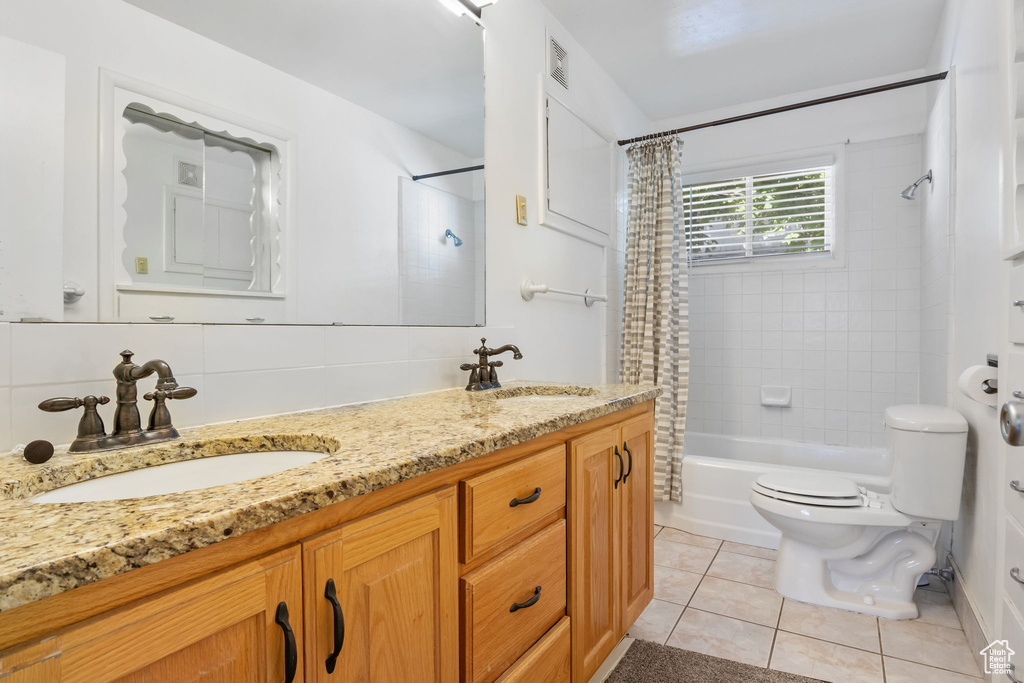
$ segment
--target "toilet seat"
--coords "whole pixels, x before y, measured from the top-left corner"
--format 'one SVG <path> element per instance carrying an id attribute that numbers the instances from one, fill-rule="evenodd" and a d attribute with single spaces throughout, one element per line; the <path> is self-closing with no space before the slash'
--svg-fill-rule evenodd
<path id="1" fill-rule="evenodd" d="M 755 482 L 764 488 L 781 492 L 805 496 L 835 498 L 850 498 L 858 496 L 861 492 L 857 484 L 851 480 L 844 478 L 812 472 L 801 473 L 781 472 L 771 472 L 760 475 Z"/>
<path id="2" fill-rule="evenodd" d="M 866 491 L 851 480 L 817 473 L 807 473 L 776 472 L 760 475 L 752 487 L 753 492 L 770 498 L 804 505 L 848 508 L 869 506 L 870 501 Z"/>

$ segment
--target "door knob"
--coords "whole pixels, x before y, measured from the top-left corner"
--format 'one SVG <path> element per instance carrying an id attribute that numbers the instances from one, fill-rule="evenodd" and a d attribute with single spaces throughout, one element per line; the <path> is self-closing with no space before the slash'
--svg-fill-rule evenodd
<path id="1" fill-rule="evenodd" d="M 1012 446 L 1024 446 L 1024 403 L 1015 400 L 1011 400 L 1004 403 L 1000 411 L 1000 428 L 1002 436 L 1005 442 Z"/>

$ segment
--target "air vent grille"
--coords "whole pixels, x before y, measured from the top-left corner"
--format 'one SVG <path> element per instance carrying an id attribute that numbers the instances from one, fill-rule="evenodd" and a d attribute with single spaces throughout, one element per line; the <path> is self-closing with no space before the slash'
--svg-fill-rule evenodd
<path id="1" fill-rule="evenodd" d="M 203 173 L 202 166 L 183 161 L 178 161 L 178 184 L 202 188 L 203 186 Z"/>
<path id="2" fill-rule="evenodd" d="M 550 74 L 552 78 L 565 88 L 569 90 L 568 75 L 568 53 L 554 38 L 550 38 Z"/>

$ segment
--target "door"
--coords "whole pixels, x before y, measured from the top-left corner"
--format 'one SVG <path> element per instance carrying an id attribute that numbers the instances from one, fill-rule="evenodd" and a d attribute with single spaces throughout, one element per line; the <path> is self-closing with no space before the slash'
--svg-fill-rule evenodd
<path id="1" fill-rule="evenodd" d="M 355 521 L 303 543 L 307 626 L 307 680 L 336 683 L 454 683 L 458 680 L 457 525 L 455 487 L 449 487 Z"/>
<path id="2" fill-rule="evenodd" d="M 301 562 L 298 545 L 274 553 L 86 622 L 56 637 L 30 646 L 33 663 L 20 667 L 18 652 L 3 658 L 0 671 L 14 671 L 8 680 L 16 682 L 144 683 L 202 681 L 206 683 L 268 683 L 302 681 L 302 648 Z"/>
<path id="3" fill-rule="evenodd" d="M 620 427 L 620 448 L 626 459 L 626 470 L 619 485 L 620 507 L 621 589 L 620 634 L 630 628 L 653 598 L 653 542 L 654 538 L 653 499 L 653 413 L 648 413 L 623 422 Z"/>
<path id="4" fill-rule="evenodd" d="M 571 550 L 569 572 L 571 586 L 568 610 L 572 622 L 573 680 L 579 683 L 588 681 L 619 640 L 619 509 L 618 482 L 623 472 L 624 462 L 619 451 L 619 427 L 613 425 L 570 442 L 569 508 L 568 513 L 570 535 L 569 546 Z"/>

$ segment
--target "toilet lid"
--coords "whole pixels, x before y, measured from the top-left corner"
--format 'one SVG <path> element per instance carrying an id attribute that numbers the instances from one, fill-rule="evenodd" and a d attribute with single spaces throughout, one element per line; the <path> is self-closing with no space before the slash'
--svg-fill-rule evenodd
<path id="1" fill-rule="evenodd" d="M 823 474 L 794 472 L 773 472 L 760 475 L 756 481 L 756 485 L 772 491 L 806 497 L 836 499 L 860 499 L 860 491 L 856 483 L 848 479 Z"/>
<path id="2" fill-rule="evenodd" d="M 773 490 L 755 483 L 752 488 L 753 492 L 770 498 L 810 506 L 852 508 L 865 506 L 865 496 L 831 498 L 825 497 L 807 496 Z"/>

